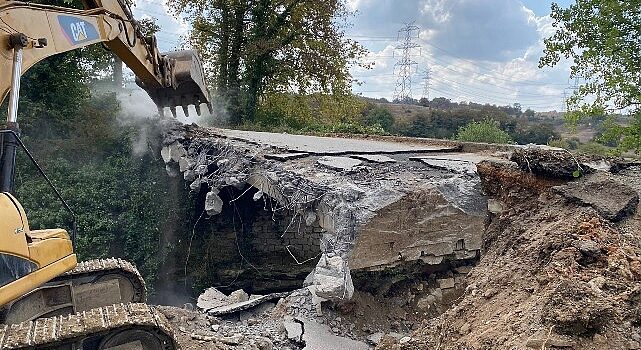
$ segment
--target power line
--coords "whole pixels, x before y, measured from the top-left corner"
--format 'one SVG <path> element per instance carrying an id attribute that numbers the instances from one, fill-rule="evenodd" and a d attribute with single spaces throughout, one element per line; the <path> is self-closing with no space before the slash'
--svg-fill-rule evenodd
<path id="1" fill-rule="evenodd" d="M 396 82 L 394 97 L 396 100 L 405 101 L 411 98 L 412 93 L 411 89 L 413 68 L 419 64 L 412 59 L 413 50 L 420 47 L 419 43 L 414 42 L 414 39 L 418 39 L 419 27 L 415 25 L 412 22 L 407 24 L 402 28 L 398 32 L 397 38 L 400 43 L 395 48 L 395 50 L 401 50 L 402 54 L 401 58 L 395 63 L 394 69 L 398 75 Z"/>
<path id="2" fill-rule="evenodd" d="M 428 67 L 424 70 L 423 85 L 423 96 L 421 96 L 429 101 L 430 94 L 431 80 L 431 71 L 429 67 Z"/>
<path id="3" fill-rule="evenodd" d="M 533 85 L 549 85 L 549 84 L 531 80 L 516 80 L 511 76 L 500 72 L 495 69 L 486 67 L 482 65 L 475 61 L 470 60 L 454 54 L 447 50 L 428 42 L 424 42 L 425 44 L 445 53 L 445 55 L 467 62 L 476 67 L 483 70 L 493 73 L 493 74 L 505 77 L 506 78 L 495 77 L 497 76 L 491 76 L 492 78 L 500 80 L 505 81 L 522 84 Z M 361 36 L 351 36 L 349 37 L 355 39 L 364 38 L 359 40 L 369 41 L 375 39 L 377 40 L 388 39 L 384 41 L 393 41 L 393 37 Z M 468 68 L 464 66 L 459 65 L 448 62 L 449 65 L 454 65 L 464 69 L 468 70 L 477 74 L 485 75 L 490 76 L 483 73 L 479 73 Z"/>

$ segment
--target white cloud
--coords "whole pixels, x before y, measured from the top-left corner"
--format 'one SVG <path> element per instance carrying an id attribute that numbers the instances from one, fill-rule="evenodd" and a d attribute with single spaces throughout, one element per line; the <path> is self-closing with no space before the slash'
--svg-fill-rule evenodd
<path id="1" fill-rule="evenodd" d="M 394 93 L 396 78 L 393 74 L 393 67 L 396 60 L 388 57 L 396 44 L 392 38 L 404 22 L 415 20 L 421 27 L 419 43 L 422 47 L 422 54 L 413 57 L 419 64 L 419 71 L 427 67 L 431 69 L 431 98 L 442 96 L 456 100 L 505 105 L 517 102 L 537 110 L 557 110 L 561 107 L 562 94 L 568 75 L 567 63 L 554 68 L 538 69 L 538 61 L 543 52 L 543 39 L 554 33 L 550 16 L 538 16 L 518 0 L 410 0 L 401 2 L 384 0 L 359 0 L 359 12 L 352 35 L 366 38 L 361 42 L 373 51 L 368 58 L 376 60 L 377 64 L 372 71 L 353 70 L 355 77 L 367 77 L 361 79 L 364 83 L 353 90 L 367 96 L 391 98 Z M 413 77 L 413 97 L 420 98 L 423 89 L 419 83 L 421 78 L 418 74 Z M 371 38 L 386 37 L 391 39 L 383 46 L 378 42 L 370 42 Z"/>

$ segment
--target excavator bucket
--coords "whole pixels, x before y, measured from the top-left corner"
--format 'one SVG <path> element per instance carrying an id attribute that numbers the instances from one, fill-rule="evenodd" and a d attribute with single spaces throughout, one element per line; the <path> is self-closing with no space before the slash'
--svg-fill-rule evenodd
<path id="1" fill-rule="evenodd" d="M 163 54 L 169 61 L 168 67 L 171 67 L 168 73 L 173 84 L 171 87 L 153 88 L 145 86 L 138 81 L 139 86 L 145 89 L 157 106 L 160 114 L 164 115 L 165 108 L 169 107 L 173 116 L 176 117 L 176 107 L 181 106 L 186 116 L 189 117 L 188 106 L 193 104 L 198 115 L 201 115 L 201 105 L 206 104 L 209 109 L 210 113 L 213 113 L 209 94 L 205 83 L 202 63 L 196 52 L 191 50 L 183 50 Z"/>

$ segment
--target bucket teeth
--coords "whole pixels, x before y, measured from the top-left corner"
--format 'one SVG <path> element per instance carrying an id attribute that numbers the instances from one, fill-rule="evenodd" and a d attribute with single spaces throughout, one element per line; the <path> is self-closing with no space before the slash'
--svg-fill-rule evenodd
<path id="1" fill-rule="evenodd" d="M 195 106 L 196 112 L 198 116 L 201 116 L 202 114 L 201 106 L 200 103 L 196 103 Z"/>
<path id="2" fill-rule="evenodd" d="M 163 57 L 172 62 L 169 66 L 170 85 L 159 87 L 151 87 L 143 83 L 137 79 L 136 81 L 140 87 L 146 90 L 149 95 L 159 108 L 170 107 L 173 116 L 176 117 L 176 109 L 180 105 L 188 118 L 189 114 L 188 109 L 189 104 L 195 104 L 198 115 L 200 115 L 200 104 L 207 103 L 211 113 L 212 110 L 210 98 L 205 81 L 205 77 L 201 60 L 196 52 L 191 50 L 183 50 L 172 52 L 164 53 Z"/>
<path id="3" fill-rule="evenodd" d="M 208 102 L 207 105 L 209 112 L 209 113 L 213 115 L 214 111 L 213 113 L 213 107 L 211 102 Z"/>

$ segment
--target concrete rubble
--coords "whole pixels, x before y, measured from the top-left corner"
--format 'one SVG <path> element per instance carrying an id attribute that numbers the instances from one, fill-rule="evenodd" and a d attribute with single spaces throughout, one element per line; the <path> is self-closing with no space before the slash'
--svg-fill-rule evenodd
<path id="1" fill-rule="evenodd" d="M 333 170 L 342 171 L 352 171 L 363 163 L 361 160 L 344 157 L 329 156 L 325 156 L 318 159 L 318 164 L 319 164 Z"/>
<path id="2" fill-rule="evenodd" d="M 206 246 L 215 251 L 212 259 L 238 249 L 241 260 L 251 264 L 246 270 L 270 271 L 265 281 L 273 286 L 258 293 L 262 271 L 243 283 L 243 270 L 230 270 L 225 262 L 207 263 L 215 278 L 210 285 L 245 285 L 254 296 L 237 290 L 228 296 L 215 289 L 208 289 L 199 298 L 197 306 L 208 317 L 260 324 L 268 329 L 279 329 L 268 337 L 277 349 L 325 349 L 330 340 L 335 348 L 365 349 L 390 339 L 409 343 L 411 329 L 419 326 L 422 319 L 438 316 L 466 291 L 466 277 L 479 256 L 487 213 L 505 210 L 501 202 L 489 202 L 483 193 L 476 165 L 487 160 L 508 162 L 509 151 L 491 148 L 469 148 L 449 142 L 396 142 L 384 140 L 361 140 L 244 132 L 176 125 L 167 133 L 162 154 L 169 175 L 181 176 L 196 197 L 212 226 L 212 238 L 195 245 L 196 250 Z M 242 217 L 243 231 L 226 234 L 236 240 L 223 246 L 225 234 L 216 231 L 230 224 L 216 221 L 243 211 L 253 214 Z M 287 269 L 305 273 L 303 277 L 286 286 L 282 284 Z M 242 254 L 238 239 L 241 233 L 248 253 Z M 219 337 L 216 341 L 223 344 L 233 340 Z M 281 257 L 276 264 L 270 262 L 276 254 Z M 224 328 L 214 324 L 217 335 Z"/>
<path id="3" fill-rule="evenodd" d="M 215 216 L 227 205 L 221 197 L 221 191 L 227 187 L 252 191 L 254 200 L 268 199 L 277 203 L 308 226 L 319 226 L 321 231 L 316 268 L 311 269 L 305 285 L 314 285 L 319 298 L 335 301 L 349 300 L 354 292 L 354 273 L 385 270 L 403 266 L 438 266 L 458 261 L 474 262 L 481 247 L 481 236 L 487 202 L 481 191 L 478 175 L 473 170 L 475 163 L 488 158 L 460 152 L 460 145 L 446 144 L 405 143 L 371 140 L 337 139 L 308 136 L 256 133 L 176 125 L 167 135 L 162 153 L 170 175 L 180 174 L 193 191 L 205 191 L 204 208 L 208 215 Z M 280 150 L 284 156 L 275 156 L 274 148 Z"/>
<path id="4" fill-rule="evenodd" d="M 192 192 L 198 214 L 207 221 L 194 236 L 200 239 L 193 246 L 197 269 L 207 274 L 209 284 L 223 287 L 205 289 L 198 299 L 196 311 L 167 309 L 168 316 L 189 349 L 307 350 L 316 349 L 412 349 L 456 346 L 446 342 L 429 343 L 444 336 L 471 344 L 514 342 L 516 348 L 578 347 L 577 337 L 565 331 L 583 323 L 584 304 L 594 308 L 594 322 L 612 315 L 600 313 L 597 305 L 624 302 L 612 297 L 591 305 L 589 301 L 608 291 L 601 278 L 586 279 L 572 288 L 582 287 L 590 298 L 579 298 L 567 309 L 555 307 L 556 297 L 541 307 L 531 297 L 538 282 L 550 289 L 561 274 L 585 267 L 601 268 L 605 253 L 631 263 L 616 265 L 626 279 L 641 276 L 641 258 L 603 247 L 620 241 L 600 238 L 618 224 L 622 235 L 638 231 L 641 217 L 638 210 L 641 187 L 639 164 L 575 155 L 563 150 L 537 146 L 497 146 L 444 141 L 389 138 L 346 139 L 201 128 L 196 126 L 173 125 L 165 136 L 162 154 L 169 175 L 179 177 Z M 498 306 L 513 321 L 495 320 L 508 335 L 512 326 L 520 327 L 511 339 L 494 332 L 494 322 L 488 322 Z M 546 275 L 532 281 L 541 257 L 561 244 L 566 246 L 544 265 Z M 529 309 L 547 310 L 544 318 L 523 318 Z M 512 247 L 522 243 L 542 245 L 536 252 L 527 247 L 517 253 Z M 579 230 L 563 240 L 545 243 L 560 233 Z M 513 262 L 531 254 L 534 260 L 517 266 Z M 545 295 L 564 295 L 566 288 L 562 285 Z M 504 231 L 522 239 L 503 241 Z M 640 335 L 627 343 L 631 349 L 641 342 Z M 567 218 L 549 223 L 546 218 L 555 216 Z M 595 215 L 611 222 L 612 226 L 590 217 Z M 550 328 L 540 320 L 564 326 Z M 512 216 L 528 220 L 501 221 Z M 566 261 L 572 268 L 558 270 Z M 625 242 L 634 242 L 628 234 Z"/>

